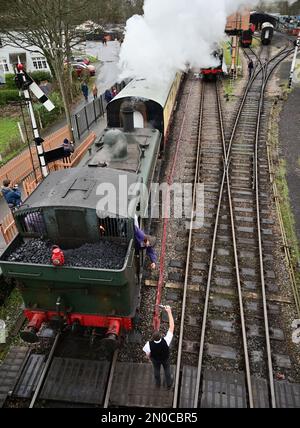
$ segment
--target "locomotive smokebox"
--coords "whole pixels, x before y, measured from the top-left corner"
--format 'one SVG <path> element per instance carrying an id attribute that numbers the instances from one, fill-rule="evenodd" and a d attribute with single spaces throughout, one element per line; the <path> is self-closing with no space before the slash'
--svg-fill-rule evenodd
<path id="1" fill-rule="evenodd" d="M 134 131 L 134 109 L 131 103 L 129 102 L 124 102 L 120 110 L 122 116 L 123 122 L 124 132 L 128 132 L 129 133 Z"/>

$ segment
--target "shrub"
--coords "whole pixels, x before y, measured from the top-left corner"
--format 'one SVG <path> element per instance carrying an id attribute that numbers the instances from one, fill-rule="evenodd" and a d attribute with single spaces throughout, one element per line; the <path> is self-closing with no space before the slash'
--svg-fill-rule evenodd
<path id="1" fill-rule="evenodd" d="M 55 121 L 63 112 L 64 111 L 63 104 L 61 96 L 58 92 L 53 92 L 49 98 L 53 103 L 55 105 L 55 109 L 50 112 L 47 111 L 42 104 L 38 103 L 34 104 L 34 110 L 38 115 L 42 123 L 42 126 L 45 127 L 49 125 Z"/>
<path id="2" fill-rule="evenodd" d="M 52 76 L 50 72 L 42 71 L 37 71 L 29 73 L 31 78 L 38 84 L 39 84 L 43 81 L 47 81 L 51 82 L 53 80 Z"/>
<path id="3" fill-rule="evenodd" d="M 5 105 L 9 102 L 14 101 L 19 101 L 20 99 L 19 95 L 19 91 L 15 89 L 1 89 L 0 92 L 0 105 Z"/>
<path id="4" fill-rule="evenodd" d="M 50 82 L 53 80 L 52 76 L 50 72 L 40 71 L 37 71 L 29 73 L 30 77 L 38 84 L 42 83 L 41 82 L 46 80 Z M 4 88 L 8 90 L 14 90 L 17 88 L 15 82 L 15 74 L 6 74 L 5 77 L 5 84 Z"/>
<path id="5" fill-rule="evenodd" d="M 15 78 L 15 74 L 6 74 L 5 77 L 5 89 L 16 89 Z"/>

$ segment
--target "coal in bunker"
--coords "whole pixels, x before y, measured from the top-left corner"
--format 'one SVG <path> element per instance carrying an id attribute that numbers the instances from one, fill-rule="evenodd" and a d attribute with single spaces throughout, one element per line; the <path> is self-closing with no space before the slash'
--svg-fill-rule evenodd
<path id="1" fill-rule="evenodd" d="M 85 244 L 78 248 L 74 249 L 63 250 L 64 258 L 64 266 L 69 267 L 80 267 L 96 269 L 107 269 L 118 270 L 122 269 L 124 265 L 128 247 L 126 243 L 103 240 L 96 243 Z M 51 259 L 54 243 L 48 240 L 34 239 L 30 239 L 23 243 L 20 247 L 7 256 L 6 261 L 20 263 L 25 263 L 45 265 L 52 265 L 52 261 Z"/>

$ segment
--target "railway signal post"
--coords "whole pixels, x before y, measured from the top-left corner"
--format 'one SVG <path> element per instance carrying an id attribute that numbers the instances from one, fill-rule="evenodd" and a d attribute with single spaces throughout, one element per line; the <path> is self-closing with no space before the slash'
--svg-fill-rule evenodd
<path id="1" fill-rule="evenodd" d="M 17 64 L 16 83 L 19 89 L 23 92 L 25 99 L 29 112 L 31 120 L 34 137 L 34 140 L 36 145 L 39 162 L 42 174 L 45 179 L 49 173 L 47 166 L 43 145 L 43 139 L 39 136 L 39 131 L 35 117 L 33 108 L 32 101 L 29 90 L 37 97 L 40 102 L 42 102 L 45 107 L 48 111 L 52 111 L 55 107 L 53 104 L 28 74 L 25 72 L 23 64 L 19 63 Z"/>
<path id="2" fill-rule="evenodd" d="M 291 88 L 293 80 L 295 67 L 296 66 L 296 62 L 298 53 L 298 49 L 300 46 L 300 34 L 299 32 L 298 37 L 295 41 L 295 50 L 293 59 L 290 74 L 288 87 Z"/>

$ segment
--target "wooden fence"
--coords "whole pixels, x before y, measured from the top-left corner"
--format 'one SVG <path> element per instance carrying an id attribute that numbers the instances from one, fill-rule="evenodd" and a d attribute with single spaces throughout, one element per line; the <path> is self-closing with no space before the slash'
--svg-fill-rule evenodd
<path id="1" fill-rule="evenodd" d="M 5 216 L 0 225 L 0 230 L 3 236 L 6 243 L 7 244 L 9 244 L 17 234 L 17 230 L 14 219 L 14 218 L 11 212 L 9 214 Z"/>
<path id="2" fill-rule="evenodd" d="M 71 168 L 77 166 L 80 161 L 83 157 L 90 146 L 92 145 L 96 138 L 96 134 L 91 133 L 87 138 L 69 158 L 65 158 L 64 160 L 55 162 L 49 166 L 50 172 L 55 171 L 62 169 Z M 16 236 L 17 230 L 14 219 L 11 213 L 4 217 L 0 225 L 0 230 L 3 236 L 7 245 Z M 27 198 L 37 187 L 42 181 L 42 177 L 39 170 L 35 173 L 37 174 L 36 178 L 33 172 L 31 172 L 24 178 L 23 183 L 24 191 Z"/>
<path id="3" fill-rule="evenodd" d="M 33 171 L 32 162 L 29 149 L 25 150 L 19 155 L 2 167 L 0 169 L 0 183 L 2 183 L 4 179 L 9 179 L 14 184 L 18 184 Z M 47 151 L 58 147 L 63 144 L 64 138 L 69 138 L 69 134 L 68 127 L 66 126 L 45 139 L 44 143 L 43 143 L 45 151 Z M 31 147 L 31 151 L 35 167 L 36 169 L 39 164 L 35 146 L 34 145 Z"/>

